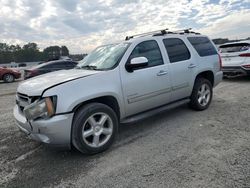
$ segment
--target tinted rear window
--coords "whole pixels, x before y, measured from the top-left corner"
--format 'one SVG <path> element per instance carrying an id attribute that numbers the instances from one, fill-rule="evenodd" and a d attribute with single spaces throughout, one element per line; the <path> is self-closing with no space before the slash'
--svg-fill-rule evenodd
<path id="1" fill-rule="evenodd" d="M 211 42 L 207 37 L 188 37 L 189 42 L 190 42 L 195 49 L 201 57 L 213 55 L 217 54 L 217 52 L 215 48 Z"/>
<path id="2" fill-rule="evenodd" d="M 221 53 L 228 53 L 239 52 L 246 51 L 250 49 L 250 44 L 246 43 L 234 43 L 236 44 L 231 44 L 223 45 L 219 47 Z"/>

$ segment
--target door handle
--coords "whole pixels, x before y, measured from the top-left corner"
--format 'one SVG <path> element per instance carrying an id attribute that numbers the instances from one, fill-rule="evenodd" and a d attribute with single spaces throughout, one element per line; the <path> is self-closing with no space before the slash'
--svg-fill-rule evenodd
<path id="1" fill-rule="evenodd" d="M 187 67 L 190 68 L 195 68 L 196 66 L 196 65 L 192 63 Z"/>
<path id="2" fill-rule="evenodd" d="M 162 70 L 158 72 L 157 75 L 158 76 L 166 75 L 167 73 L 167 71 Z"/>

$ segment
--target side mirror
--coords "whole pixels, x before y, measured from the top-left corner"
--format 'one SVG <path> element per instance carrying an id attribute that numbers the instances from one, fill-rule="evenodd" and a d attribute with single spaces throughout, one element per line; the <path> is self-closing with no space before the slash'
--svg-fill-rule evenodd
<path id="1" fill-rule="evenodd" d="M 144 67 L 148 65 L 148 59 L 145 57 L 138 57 L 131 59 L 130 63 L 126 64 L 126 66 L 125 66 L 127 71 L 130 72 L 132 72 L 136 69 Z"/>

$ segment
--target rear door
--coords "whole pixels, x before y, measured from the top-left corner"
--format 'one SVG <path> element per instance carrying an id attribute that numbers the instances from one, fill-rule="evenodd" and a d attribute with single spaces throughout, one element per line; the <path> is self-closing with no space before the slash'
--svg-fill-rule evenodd
<path id="1" fill-rule="evenodd" d="M 222 64 L 224 67 L 229 66 L 240 66 L 245 63 L 247 57 L 246 53 L 247 54 L 250 56 L 250 44 L 248 43 L 233 43 L 229 44 L 221 45 L 219 48 L 222 59 Z"/>
<path id="2" fill-rule="evenodd" d="M 168 55 L 170 64 L 169 67 L 171 76 L 172 86 L 172 90 L 171 101 L 173 101 L 181 99 L 186 97 L 190 95 L 192 87 L 192 77 L 194 74 L 196 67 L 196 63 L 191 54 L 185 43 L 182 39 L 178 38 L 167 38 L 162 40 L 166 49 L 166 51 Z"/>

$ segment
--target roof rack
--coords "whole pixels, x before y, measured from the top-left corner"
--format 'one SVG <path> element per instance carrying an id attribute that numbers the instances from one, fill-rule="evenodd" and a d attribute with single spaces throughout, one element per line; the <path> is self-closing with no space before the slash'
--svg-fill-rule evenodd
<path id="1" fill-rule="evenodd" d="M 173 31 L 168 31 L 168 29 L 165 29 L 153 31 L 144 33 L 138 34 L 131 36 L 126 36 L 125 41 L 126 39 L 126 41 L 131 39 L 135 37 L 140 37 L 150 35 L 155 36 L 159 36 L 167 34 L 195 34 L 199 35 L 201 34 L 193 31 L 192 30 L 191 32 L 192 28 L 186 28 L 188 29 L 184 29 Z"/>
<path id="2" fill-rule="evenodd" d="M 189 29 L 186 29 L 174 31 L 174 33 L 183 34 L 195 34 L 200 35 L 200 33 L 192 31 L 191 32 L 192 28 L 187 28 Z"/>
<path id="3" fill-rule="evenodd" d="M 125 40 L 129 40 L 135 37 L 144 36 L 145 36 L 153 34 L 160 32 L 162 33 L 160 34 L 166 34 L 168 29 L 166 28 L 167 29 L 163 29 L 149 32 L 138 34 L 131 36 L 126 36 Z"/>

